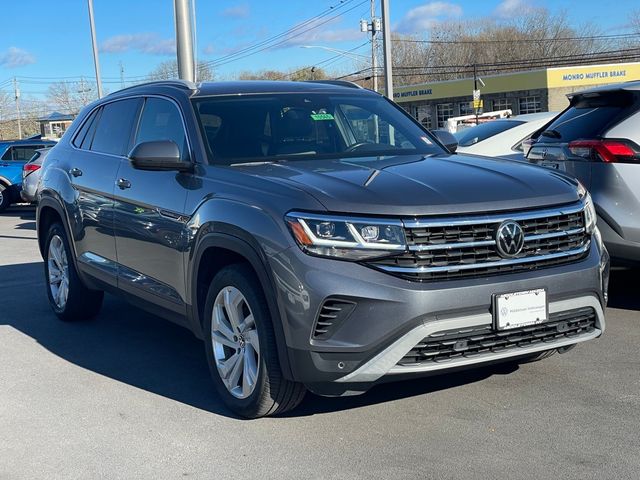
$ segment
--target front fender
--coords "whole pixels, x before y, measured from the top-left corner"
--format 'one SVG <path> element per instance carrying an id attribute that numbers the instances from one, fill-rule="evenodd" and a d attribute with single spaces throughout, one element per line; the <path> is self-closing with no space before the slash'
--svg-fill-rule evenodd
<path id="1" fill-rule="evenodd" d="M 291 364 L 286 346 L 286 333 L 281 320 L 283 313 L 277 300 L 274 278 L 267 259 L 289 247 L 293 241 L 289 235 L 284 224 L 278 224 L 272 216 L 260 208 L 229 199 L 214 198 L 207 201 L 200 206 L 186 226 L 192 235 L 187 261 L 187 298 L 191 298 L 191 314 L 194 332 L 202 337 L 202 322 L 197 302 L 197 282 L 202 256 L 208 248 L 215 247 L 232 251 L 246 259 L 251 265 L 256 273 L 263 289 L 273 322 L 281 367 L 286 378 L 292 379 Z"/>

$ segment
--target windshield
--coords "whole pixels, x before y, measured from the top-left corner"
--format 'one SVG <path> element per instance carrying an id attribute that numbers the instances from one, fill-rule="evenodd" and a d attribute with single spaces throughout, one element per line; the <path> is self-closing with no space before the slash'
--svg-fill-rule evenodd
<path id="1" fill-rule="evenodd" d="M 430 136 L 406 115 L 382 97 L 347 95 L 333 95 L 314 93 L 297 93 L 293 94 L 265 94 L 240 97 L 208 97 L 195 99 L 194 103 L 201 129 L 213 163 L 226 165 L 247 162 L 325 158 L 423 154 L 443 153 L 442 148 L 435 144 Z"/>
<path id="2" fill-rule="evenodd" d="M 527 122 L 512 120 L 497 120 L 485 123 L 455 133 L 454 135 L 458 141 L 459 145 L 464 147 L 473 145 L 486 139 Z"/>

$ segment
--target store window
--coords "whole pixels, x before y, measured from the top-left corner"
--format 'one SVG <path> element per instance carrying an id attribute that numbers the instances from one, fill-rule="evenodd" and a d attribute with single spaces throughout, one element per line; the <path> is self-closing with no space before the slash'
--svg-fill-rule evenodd
<path id="1" fill-rule="evenodd" d="M 473 108 L 472 106 L 472 102 L 463 102 L 459 104 L 459 106 L 460 116 L 471 115 L 475 113 Z"/>
<path id="2" fill-rule="evenodd" d="M 524 114 L 537 113 L 542 111 L 541 104 L 541 100 L 539 96 L 532 96 L 528 97 L 524 97 L 519 99 L 519 114 Z"/>
<path id="3" fill-rule="evenodd" d="M 512 111 L 512 103 L 511 99 L 505 98 L 501 98 L 493 100 L 493 110 L 496 111 L 511 109 Z"/>
<path id="4" fill-rule="evenodd" d="M 441 128 L 447 125 L 446 124 L 448 119 L 454 117 L 454 112 L 453 103 L 447 103 L 441 104 L 436 105 L 436 110 L 437 124 L 438 128 Z"/>
<path id="5" fill-rule="evenodd" d="M 425 128 L 430 129 L 432 128 L 432 110 L 430 106 L 425 105 L 423 106 L 418 106 L 416 110 L 416 118 Z"/>

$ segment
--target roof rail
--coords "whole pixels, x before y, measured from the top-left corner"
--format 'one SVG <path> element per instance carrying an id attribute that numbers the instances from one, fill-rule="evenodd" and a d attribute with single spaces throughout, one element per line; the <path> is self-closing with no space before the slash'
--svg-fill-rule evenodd
<path id="1" fill-rule="evenodd" d="M 332 85 L 345 87 L 350 88 L 362 89 L 363 87 L 353 82 L 344 80 L 308 80 L 305 82 L 311 83 L 315 83 Z"/>
<path id="2" fill-rule="evenodd" d="M 151 81 L 138 84 L 127 87 L 113 92 L 108 95 L 111 95 L 137 88 L 145 86 L 153 86 L 151 85 L 160 86 L 168 86 L 180 88 L 188 90 L 196 90 L 197 86 L 194 82 L 178 79 L 173 79 L 169 80 L 163 80 Z"/>

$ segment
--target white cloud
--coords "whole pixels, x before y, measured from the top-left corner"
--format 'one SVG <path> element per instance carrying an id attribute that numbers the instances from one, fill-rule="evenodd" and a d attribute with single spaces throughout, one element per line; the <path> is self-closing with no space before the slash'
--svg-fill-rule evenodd
<path id="1" fill-rule="evenodd" d="M 460 17 L 463 11 L 461 6 L 453 3 L 439 1 L 427 3 L 409 10 L 395 27 L 395 30 L 402 33 L 420 33 L 432 27 L 436 23 L 443 20 Z"/>
<path id="2" fill-rule="evenodd" d="M 502 0 L 499 5 L 495 8 L 494 15 L 498 17 L 505 19 L 520 15 L 529 11 L 534 8 L 531 4 L 531 0 Z"/>
<path id="3" fill-rule="evenodd" d="M 226 17 L 235 18 L 247 18 L 250 14 L 250 7 L 246 4 L 230 7 L 222 11 L 222 16 Z"/>
<path id="4" fill-rule="evenodd" d="M 137 33 L 135 34 L 129 34 L 117 35 L 109 38 L 102 42 L 100 46 L 101 51 L 107 53 L 120 53 L 130 51 L 136 51 L 147 54 L 158 55 L 173 55 L 176 51 L 175 40 L 170 38 L 166 39 L 160 38 L 158 34 L 154 33 Z"/>
<path id="5" fill-rule="evenodd" d="M 35 57 L 30 53 L 25 50 L 13 46 L 8 48 L 5 52 L 0 53 L 0 66 L 7 68 L 14 68 L 31 64 L 35 63 Z"/>

